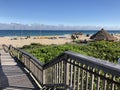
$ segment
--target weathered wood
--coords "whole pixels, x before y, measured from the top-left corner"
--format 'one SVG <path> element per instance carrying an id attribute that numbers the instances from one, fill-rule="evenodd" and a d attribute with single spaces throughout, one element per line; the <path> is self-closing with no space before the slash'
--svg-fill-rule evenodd
<path id="1" fill-rule="evenodd" d="M 58 83 L 60 83 L 60 79 L 61 79 L 60 75 L 61 71 L 61 62 L 59 62 L 58 65 Z"/>
<path id="2" fill-rule="evenodd" d="M 106 90 L 107 88 L 107 80 L 104 80 L 103 86 L 103 90 Z M 105 73 L 104 76 L 107 77 L 107 73 Z"/>
<path id="3" fill-rule="evenodd" d="M 120 65 L 112 63 L 107 61 L 94 58 L 89 56 L 85 56 L 74 52 L 66 51 L 65 54 L 69 55 L 70 58 L 84 64 L 90 66 L 94 68 L 97 68 L 106 72 L 107 73 L 114 74 L 112 75 L 120 76 Z"/>
<path id="4" fill-rule="evenodd" d="M 73 66 L 74 65 L 70 64 L 70 86 L 71 88 L 73 86 L 73 82 L 72 84 L 73 80 Z M 71 61 L 72 63 L 72 60 Z"/>
<path id="5" fill-rule="evenodd" d="M 68 64 L 65 60 L 63 63 L 64 63 L 64 81 L 67 86 L 71 85 L 69 84 L 70 76 L 69 78 L 70 71 L 69 73 L 70 68 L 69 67 L 69 62 Z M 66 89 L 67 89 L 66 85 L 65 88 Z"/>
<path id="6" fill-rule="evenodd" d="M 43 66 L 42 68 L 43 64 L 36 59 L 36 58 L 29 54 L 19 49 L 15 48 L 11 46 L 10 45 L 10 50 L 11 52 L 9 53 L 13 53 L 12 56 L 17 58 L 19 60 L 17 56 L 19 56 L 15 54 L 18 52 L 22 53 L 21 54 L 21 59 L 20 60 L 23 64 L 31 73 L 36 79 L 39 83 L 40 84 L 42 85 L 43 83 L 43 78 L 40 79 L 42 80 L 39 80 L 39 76 L 37 74 L 38 69 L 39 69 L 41 74 L 40 75 L 44 75 L 42 74 L 43 72 Z M 30 67 L 29 69 L 28 64 L 30 61 Z M 44 76 L 40 76 L 42 77 Z"/>
<path id="7" fill-rule="evenodd" d="M 94 80 L 94 74 L 92 74 L 91 77 L 91 90 L 93 90 Z M 95 69 L 93 67 L 92 69 L 93 73 Z"/>
<path id="8" fill-rule="evenodd" d="M 86 72 L 86 88 L 85 86 L 86 90 L 88 90 L 88 84 L 89 80 L 88 82 L 89 76 L 89 72 Z M 87 66 L 88 71 L 89 69 L 89 67 Z"/>
<path id="9" fill-rule="evenodd" d="M 100 88 L 100 77 L 98 75 L 97 80 L 97 90 L 101 89 Z M 100 71 L 98 71 L 98 74 L 100 74 Z"/>
<path id="10" fill-rule="evenodd" d="M 47 63 L 43 65 L 37 61 L 38 60 L 29 54 L 23 51 L 13 47 L 10 47 L 11 54 L 16 57 L 21 59 L 22 62 L 31 72 L 38 80 L 39 82 L 44 84 L 45 85 L 49 85 L 52 89 L 52 87 L 56 88 L 57 87 L 63 87 L 67 90 L 69 88 L 70 90 L 74 89 L 75 90 L 92 90 L 96 89 L 97 90 L 101 89 L 105 90 L 110 89 L 112 90 L 117 89 L 120 87 L 120 65 L 115 64 L 105 61 L 97 59 L 92 57 L 84 56 L 83 55 L 68 51 L 60 55 L 54 59 Z M 63 86 L 58 86 L 61 85 L 64 84 Z M 20 53 L 22 54 L 17 54 Z M 41 76 L 42 78 L 39 77 Z M 113 78 L 110 77 L 112 76 Z M 101 70 L 101 74 L 100 72 Z M 29 59 L 30 58 L 32 59 Z"/>
<path id="11" fill-rule="evenodd" d="M 81 89 L 80 88 L 80 68 L 76 67 L 78 68 L 78 74 L 77 85 L 77 90 Z M 77 64 L 80 65 L 80 63 Z"/>
<path id="12" fill-rule="evenodd" d="M 6 53 L 2 50 L 0 50 L 1 56 L 1 60 L 0 75 L 0 80 L 1 84 L 0 85 L 1 89 L 5 90 L 9 89 L 10 90 L 18 89 L 25 90 L 25 89 L 29 90 L 34 89 L 38 89 L 38 88 L 34 81 L 29 74 L 20 63 L 16 62 L 17 61 L 12 58 L 11 57 L 8 53 Z"/>
<path id="13" fill-rule="evenodd" d="M 114 83 L 111 83 L 111 90 L 114 90 Z M 115 80 L 115 76 L 112 76 L 112 80 Z"/>
<path id="14" fill-rule="evenodd" d="M 76 90 L 76 77 L 77 79 L 76 74 L 76 66 L 72 67 L 74 68 L 73 75 L 74 73 L 73 77 L 74 77 L 73 83 L 74 81 L 73 85 L 73 89 Z M 76 64 L 75 60 L 74 63 Z"/>
<path id="15" fill-rule="evenodd" d="M 84 71 L 85 70 L 81 69 L 81 75 L 82 73 L 81 78 L 81 90 L 85 89 L 84 88 L 83 85 L 84 87 Z M 84 65 L 82 64 L 83 69 L 84 67 Z"/>
<path id="16" fill-rule="evenodd" d="M 62 69 L 61 76 L 61 83 L 65 82 L 64 79 L 64 73 L 65 75 L 64 70 L 64 63 L 65 62 L 61 61 L 62 64 L 61 69 Z"/>

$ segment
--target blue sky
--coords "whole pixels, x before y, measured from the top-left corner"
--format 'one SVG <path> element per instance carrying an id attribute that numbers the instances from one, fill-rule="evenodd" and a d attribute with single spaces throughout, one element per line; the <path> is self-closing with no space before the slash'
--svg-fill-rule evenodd
<path id="1" fill-rule="evenodd" d="M 29 24 L 36 23 L 52 25 L 57 25 L 61 24 L 66 25 L 82 25 L 101 26 L 107 26 L 120 27 L 120 0 L 0 0 L 0 23 L 18 23 Z"/>

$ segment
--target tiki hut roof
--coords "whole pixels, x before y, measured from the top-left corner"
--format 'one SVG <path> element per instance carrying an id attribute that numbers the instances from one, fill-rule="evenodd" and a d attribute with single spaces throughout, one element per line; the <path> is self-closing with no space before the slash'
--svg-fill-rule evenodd
<path id="1" fill-rule="evenodd" d="M 110 34 L 102 28 L 102 29 L 95 34 L 90 37 L 90 39 L 99 40 L 114 41 L 117 39 L 115 37 Z"/>

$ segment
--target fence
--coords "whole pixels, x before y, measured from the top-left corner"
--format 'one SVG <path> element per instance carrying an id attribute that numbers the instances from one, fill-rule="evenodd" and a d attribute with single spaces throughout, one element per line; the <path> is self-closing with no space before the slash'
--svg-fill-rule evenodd
<path id="1" fill-rule="evenodd" d="M 21 61 L 25 67 L 29 70 L 42 86 L 45 86 L 51 88 L 57 88 L 73 90 L 120 90 L 120 65 L 111 63 L 107 61 L 105 61 L 91 57 L 86 56 L 76 53 L 68 51 L 65 52 L 60 55 L 53 60 L 52 59 L 49 63 L 43 64 L 41 63 L 35 58 L 31 55 L 23 51 L 12 46 L 9 46 L 9 51 L 11 55 Z M 3 45 L 4 49 L 6 46 L 7 45 Z"/>

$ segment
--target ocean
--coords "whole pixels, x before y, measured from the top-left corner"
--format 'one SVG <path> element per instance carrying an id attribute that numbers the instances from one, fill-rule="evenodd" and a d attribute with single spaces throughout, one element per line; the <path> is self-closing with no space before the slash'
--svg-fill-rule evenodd
<path id="1" fill-rule="evenodd" d="M 97 32 L 99 30 L 0 30 L 0 37 L 9 36 L 49 36 L 60 35 L 73 34 L 73 33 L 82 32 L 84 34 L 93 34 Z M 114 34 L 119 33 L 120 35 L 120 30 L 108 30 L 109 33 Z"/>

